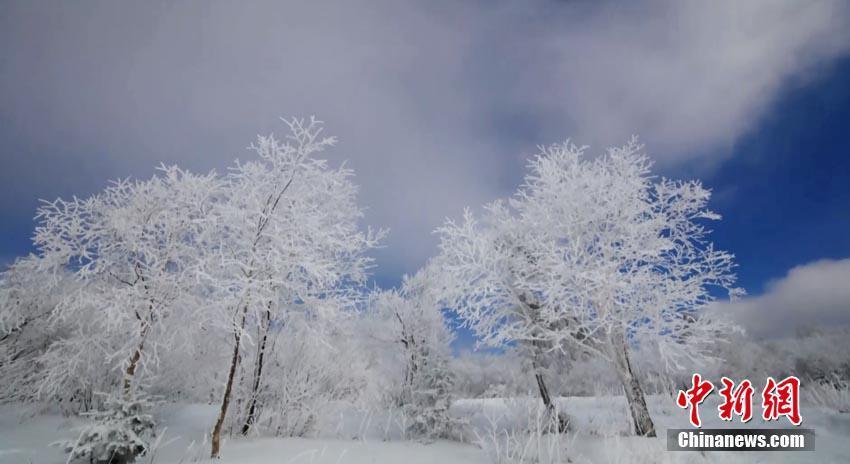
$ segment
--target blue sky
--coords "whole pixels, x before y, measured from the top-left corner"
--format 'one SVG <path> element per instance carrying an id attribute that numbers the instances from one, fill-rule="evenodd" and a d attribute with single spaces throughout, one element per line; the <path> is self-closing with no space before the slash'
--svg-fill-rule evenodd
<path id="1" fill-rule="evenodd" d="M 850 60 L 839 61 L 819 83 L 791 90 L 773 105 L 764 121 L 754 130 L 736 143 L 732 155 L 713 173 L 701 177 L 714 191 L 713 208 L 723 215 L 723 220 L 713 225 L 715 243 L 735 253 L 740 266 L 738 273 L 741 284 L 751 293 L 761 293 L 769 280 L 780 278 L 792 267 L 825 258 L 839 259 L 850 257 L 850 141 L 846 134 L 850 133 Z"/>
<path id="2" fill-rule="evenodd" d="M 525 161 L 538 145 L 570 138 L 596 152 L 639 133 L 660 174 L 678 178 L 700 178 L 716 193 L 711 206 L 725 218 L 714 226 L 716 244 L 738 256 L 740 282 L 752 295 L 739 312 L 757 321 L 771 311 L 789 322 L 781 329 L 792 330 L 804 321 L 850 322 L 850 298 L 842 284 L 850 277 L 850 170 L 850 6 L 845 2 L 649 2 L 618 6 L 585 2 L 398 2 L 375 0 L 367 8 L 347 2 L 153 2 L 142 4 L 85 1 L 77 3 L 5 2 L 0 12 L 0 265 L 28 252 L 38 198 L 93 194 L 115 177 L 148 177 L 159 162 L 175 163 L 196 171 L 224 170 L 258 134 L 282 130 L 277 116 L 317 114 L 341 140 L 328 159 L 355 168 L 368 224 L 392 229 L 385 247 L 377 253 L 376 282 L 384 287 L 396 284 L 403 273 L 415 271 L 436 250 L 433 229 L 447 217 L 511 193 L 522 179 Z M 789 297 L 803 294 L 804 305 Z"/>

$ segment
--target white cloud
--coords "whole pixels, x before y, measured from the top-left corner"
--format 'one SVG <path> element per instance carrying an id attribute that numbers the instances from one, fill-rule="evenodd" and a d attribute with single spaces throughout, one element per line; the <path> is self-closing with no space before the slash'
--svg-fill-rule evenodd
<path id="1" fill-rule="evenodd" d="M 849 49 L 847 2 L 657 2 L 613 8 L 589 3 L 400 2 L 379 0 L 372 2 L 180 2 L 163 5 L 144 3 L 12 3 L 0 18 L 0 68 L 0 211 L 9 218 L 30 216 L 37 197 L 84 195 L 102 187 L 107 178 L 149 175 L 158 162 L 179 163 L 196 170 L 223 169 L 259 133 L 281 130 L 276 117 L 315 114 L 327 121 L 329 131 L 340 136 L 340 148 L 330 155 L 334 162 L 346 161 L 356 170 L 369 223 L 393 229 L 378 263 L 389 276 L 412 270 L 434 251 L 433 229 L 445 217 L 511 192 L 520 181 L 522 161 L 536 144 L 554 142 L 570 136 L 577 142 L 603 146 L 621 143 L 629 134 L 640 133 L 654 157 L 671 166 L 690 160 L 716 160 L 729 144 L 756 125 L 789 81 L 815 74 Z"/>
<path id="2" fill-rule="evenodd" d="M 825 260 L 817 261 L 791 269 L 786 276 L 769 284 L 767 289 L 762 296 L 746 298 L 737 302 L 720 304 L 718 309 L 740 323 L 750 335 L 760 338 L 776 338 L 820 328 L 835 328 L 850 325 L 850 258 L 841 260 Z"/>
<path id="3" fill-rule="evenodd" d="M 536 104 L 550 114 L 551 132 L 562 130 L 565 120 L 579 140 L 608 145 L 638 132 L 661 162 L 689 160 L 698 157 L 722 157 L 731 143 L 757 125 L 781 91 L 791 83 L 805 81 L 837 57 L 847 53 L 850 42 L 848 3 L 839 1 L 733 1 L 690 1 L 642 3 L 631 7 L 605 8 L 572 7 L 555 16 L 550 27 L 529 40 L 529 49 L 539 49 L 541 68 L 529 70 L 520 100 L 536 92 Z"/>

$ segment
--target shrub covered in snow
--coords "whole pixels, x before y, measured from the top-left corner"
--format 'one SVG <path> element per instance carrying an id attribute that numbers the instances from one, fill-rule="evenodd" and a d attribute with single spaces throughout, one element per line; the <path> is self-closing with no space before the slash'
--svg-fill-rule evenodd
<path id="1" fill-rule="evenodd" d="M 427 440 L 452 438 L 456 436 L 461 421 L 449 414 L 453 384 L 452 374 L 444 357 L 432 356 L 425 359 L 414 383 L 410 402 L 404 406 L 407 415 L 413 420 L 408 429 L 412 436 L 419 437 Z"/>
<path id="2" fill-rule="evenodd" d="M 135 459 L 148 451 L 150 440 L 154 434 L 155 422 L 149 413 L 152 406 L 150 399 L 144 396 L 128 397 L 121 395 L 111 395 L 105 400 L 103 409 L 84 414 L 92 419 L 92 423 L 84 428 L 76 440 L 60 443 L 70 455 L 68 461 L 83 460 L 100 464 L 116 464 L 133 463 Z"/>

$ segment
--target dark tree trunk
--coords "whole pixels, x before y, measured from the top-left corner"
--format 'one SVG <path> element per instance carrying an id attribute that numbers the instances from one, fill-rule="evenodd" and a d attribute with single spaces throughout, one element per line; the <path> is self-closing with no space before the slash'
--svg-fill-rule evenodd
<path id="1" fill-rule="evenodd" d="M 532 364 L 536 381 L 540 395 L 545 407 L 551 424 L 557 424 L 557 433 L 565 433 L 569 427 L 569 422 L 566 415 L 559 415 L 544 379 L 542 363 L 540 361 L 541 351 L 538 343 L 536 341 L 533 345 L 535 351 L 533 355 Z"/>
<path id="2" fill-rule="evenodd" d="M 554 417 L 555 411 L 554 405 L 552 402 L 548 389 L 546 385 L 542 373 L 535 373 L 535 377 L 541 398 L 549 414 Z"/>
<path id="3" fill-rule="evenodd" d="M 218 417 L 212 432 L 211 445 L 211 458 L 220 458 L 220 441 L 221 433 L 226 416 L 231 397 L 232 389 L 236 370 L 239 363 L 239 355 L 242 331 L 246 322 L 248 307 L 247 302 L 241 311 L 241 320 L 239 329 L 234 335 L 234 347 L 228 376 Z"/>
<path id="4" fill-rule="evenodd" d="M 263 333 L 258 349 L 257 359 L 254 372 L 252 387 L 246 419 L 241 430 L 242 435 L 247 435 L 255 420 L 256 409 L 258 398 L 259 390 L 264 363 L 264 356 L 268 338 L 268 331 L 270 326 L 271 314 L 270 308 L 266 310 L 264 323 L 262 327 Z"/>
<path id="5" fill-rule="evenodd" d="M 638 436 L 655 437 L 656 433 L 646 402 L 645 396 L 638 379 L 633 370 L 630 362 L 627 343 L 623 334 L 617 334 L 613 339 L 613 345 L 615 368 L 622 383 L 632 419 L 634 427 L 634 431 Z"/>
<path id="6" fill-rule="evenodd" d="M 144 319 L 136 310 L 135 317 L 141 323 L 139 343 L 130 358 L 125 373 L 123 385 L 123 391 L 125 398 L 129 398 L 132 392 L 132 379 L 134 378 L 144 347 L 145 342 L 155 318 L 154 312 L 155 304 L 153 298 L 149 299 L 148 312 Z M 145 293 L 149 292 L 149 287 L 145 282 L 144 287 Z"/>
<path id="7" fill-rule="evenodd" d="M 140 334 L 140 341 L 130 358 L 126 369 L 123 381 L 123 393 L 126 398 L 130 397 L 132 390 L 132 379 L 134 378 L 142 353 L 147 335 L 151 325 L 143 322 Z"/>

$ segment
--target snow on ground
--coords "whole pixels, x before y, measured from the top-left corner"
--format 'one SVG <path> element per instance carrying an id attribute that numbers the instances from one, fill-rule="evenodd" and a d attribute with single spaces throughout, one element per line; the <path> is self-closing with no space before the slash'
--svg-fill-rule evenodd
<path id="1" fill-rule="evenodd" d="M 230 438 L 224 443 L 221 463 L 256 464 L 428 463 L 449 464 L 457 463 L 530 462 L 538 455 L 543 463 L 553 456 L 559 461 L 576 463 L 737 462 L 837 463 L 850 462 L 850 415 L 803 405 L 804 427 L 816 429 L 816 452 L 665 452 L 666 428 L 688 428 L 685 412 L 676 408 L 670 396 L 653 396 L 649 401 L 659 433 L 658 439 L 629 436 L 625 400 L 620 396 L 560 399 L 560 407 L 572 416 L 575 432 L 558 437 L 522 435 L 518 432 L 536 410 L 527 400 L 501 399 L 458 400 L 454 408 L 455 414 L 468 419 L 469 425 L 463 434 L 464 443 L 443 441 L 427 444 L 400 440 L 399 429 L 391 418 L 356 410 L 339 411 L 325 420 L 325 432 L 314 438 Z M 52 442 L 73 437 L 80 420 L 64 418 L 57 414 L 36 414 L 29 406 L 0 405 L 0 464 L 57 464 L 66 462 L 61 448 L 48 446 Z M 205 462 L 209 447 L 206 437 L 216 413 L 214 406 L 170 404 L 158 414 L 160 427 L 166 427 L 155 453 L 142 459 L 141 463 L 168 464 Z M 707 428 L 733 427 L 716 416 L 716 403 L 709 400 L 702 406 L 701 416 Z M 763 423 L 755 419 L 744 427 L 764 427 Z M 338 427 L 326 427 L 334 421 Z"/>
<path id="2" fill-rule="evenodd" d="M 559 409 L 571 415 L 575 432 L 562 440 L 561 461 L 579 463 L 654 463 L 658 462 L 683 463 L 698 462 L 715 463 L 774 463 L 850 463 L 850 414 L 837 412 L 804 404 L 801 409 L 803 417 L 802 427 L 816 430 L 816 452 L 666 452 L 666 429 L 671 428 L 690 429 L 686 411 L 675 406 L 673 396 L 655 395 L 648 398 L 648 405 L 658 432 L 658 438 L 644 438 L 632 436 L 625 398 L 620 396 L 575 397 L 559 399 Z M 487 430 L 492 422 L 498 422 L 498 430 L 516 428 L 530 408 L 522 401 L 499 399 L 458 400 L 454 409 L 469 418 L 476 430 Z M 775 428 L 792 427 L 784 419 L 775 423 L 766 424 L 756 417 L 747 424 L 723 422 L 718 416 L 717 409 L 720 400 L 716 395 L 708 398 L 701 407 L 700 414 L 704 428 Z M 550 445 L 544 442 L 543 449 Z"/>
<path id="3" fill-rule="evenodd" d="M 426 445 L 410 441 L 387 441 L 363 439 L 305 438 L 238 438 L 225 438 L 220 463 L 259 464 L 292 464 L 393 463 L 420 464 L 488 463 L 487 455 L 473 445 L 444 441 Z M 65 456 L 60 448 L 48 444 L 75 436 L 74 428 L 82 422 L 75 419 L 66 419 L 57 414 L 41 414 L 30 418 L 32 411 L 27 407 L 5 405 L 0 407 L 0 464 L 59 464 L 65 462 Z M 216 406 L 200 405 L 169 405 L 158 416 L 160 426 L 166 428 L 154 455 L 140 459 L 141 463 L 171 464 L 205 461 L 209 452 L 208 431 L 215 418 Z M 354 431 L 363 426 L 361 420 L 351 422 Z"/>

